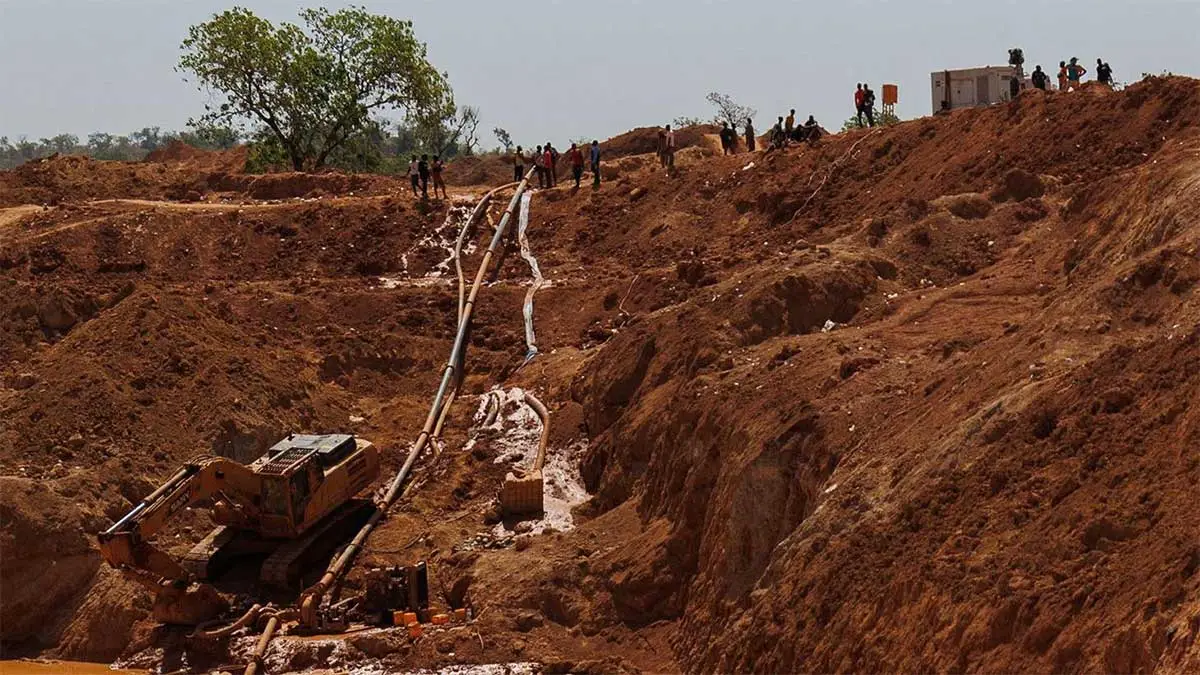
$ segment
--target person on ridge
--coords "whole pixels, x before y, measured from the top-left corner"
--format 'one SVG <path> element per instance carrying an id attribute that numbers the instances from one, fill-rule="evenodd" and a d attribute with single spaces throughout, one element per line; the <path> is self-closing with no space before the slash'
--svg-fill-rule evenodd
<path id="1" fill-rule="evenodd" d="M 540 188 L 546 188 L 546 180 L 543 148 L 540 144 L 537 148 L 533 156 L 534 166 Z"/>
<path id="2" fill-rule="evenodd" d="M 448 194 L 446 190 L 446 185 L 443 179 L 442 173 L 444 169 L 444 165 L 439 156 L 434 155 L 431 170 L 433 182 L 435 199 L 437 198 L 439 186 L 441 190 L 443 199 L 448 199 Z"/>
<path id="3" fill-rule="evenodd" d="M 876 100 L 874 92 L 870 88 L 868 84 L 863 83 L 863 113 L 866 115 L 869 127 L 874 127 L 874 107 Z"/>
<path id="4" fill-rule="evenodd" d="M 784 147 L 786 144 L 786 140 L 783 129 L 784 119 L 781 115 L 777 121 L 776 125 L 772 127 L 770 135 L 770 145 L 771 149 L 776 149 Z"/>
<path id="5" fill-rule="evenodd" d="M 784 121 L 784 132 L 787 137 L 791 137 L 793 129 L 795 125 L 795 109 L 791 109 L 789 114 Z"/>
<path id="6" fill-rule="evenodd" d="M 666 125 L 666 167 L 669 172 L 673 170 L 674 168 L 676 144 L 675 134 L 670 125 Z"/>
<path id="7" fill-rule="evenodd" d="M 575 184 L 575 189 L 579 189 L 584 168 L 584 158 L 582 153 L 576 143 L 572 143 L 568 152 L 568 158 L 570 162 L 572 170 L 572 174 Z"/>
<path id="8" fill-rule="evenodd" d="M 415 198 L 419 197 L 418 186 L 419 188 L 418 157 L 414 154 L 411 159 L 408 170 L 408 174 L 410 179 L 413 194 Z"/>
<path id="9" fill-rule="evenodd" d="M 747 146 L 749 152 L 755 152 L 755 133 L 751 119 L 747 118 L 744 132 Z"/>
<path id="10" fill-rule="evenodd" d="M 545 167 L 546 181 L 546 187 L 551 188 L 556 187 L 555 153 L 550 144 L 548 143 L 544 146 L 543 157 L 543 162 Z"/>
<path id="11" fill-rule="evenodd" d="M 1101 59 L 1097 59 L 1097 65 L 1096 76 L 1098 81 L 1110 87 L 1112 86 L 1112 76 L 1111 67 Z"/>
<path id="12" fill-rule="evenodd" d="M 863 127 L 864 107 L 865 94 L 862 83 L 858 83 L 854 98 L 856 111 L 856 115 L 859 128 Z"/>
<path id="13" fill-rule="evenodd" d="M 429 167 L 428 154 L 422 154 L 418 166 L 418 173 L 420 178 L 422 199 L 428 200 L 428 186 L 430 178 L 430 171 Z"/>
<path id="14" fill-rule="evenodd" d="M 1064 61 L 1060 61 L 1060 69 L 1057 76 L 1059 91 L 1066 91 L 1068 87 L 1068 76 L 1067 63 Z"/>
<path id="15" fill-rule="evenodd" d="M 590 158 L 591 170 L 593 174 L 593 188 L 599 188 L 601 180 L 600 161 L 601 152 L 597 140 L 593 140 L 590 149 Z"/>
<path id="16" fill-rule="evenodd" d="M 1044 91 L 1047 89 L 1048 81 L 1048 77 L 1040 65 L 1037 65 L 1034 72 L 1031 75 L 1031 82 L 1035 88 Z"/>
<path id="17" fill-rule="evenodd" d="M 722 128 L 719 133 L 719 138 L 722 149 L 722 155 L 729 155 L 729 139 L 728 141 L 729 127 L 728 122 L 722 122 Z"/>
<path id="18" fill-rule="evenodd" d="M 1078 59 L 1073 57 L 1067 67 L 1067 75 L 1069 87 L 1077 89 L 1081 86 L 1081 82 L 1083 77 L 1087 72 L 1085 68 L 1078 64 Z"/>
<path id="19" fill-rule="evenodd" d="M 814 116 L 810 115 L 802 128 L 803 130 L 804 140 L 811 144 L 818 140 L 820 136 L 820 131 L 819 126 Z"/>
<path id="20" fill-rule="evenodd" d="M 524 175 L 524 164 L 525 160 L 522 148 L 519 144 L 516 148 L 513 158 L 514 174 L 514 182 L 518 182 L 521 181 Z"/>
<path id="21" fill-rule="evenodd" d="M 549 160 L 547 163 L 550 179 L 549 179 L 551 187 L 557 187 L 557 163 L 559 156 L 558 152 L 549 141 L 545 146 L 547 154 L 549 152 Z"/>
<path id="22" fill-rule="evenodd" d="M 666 155 L 667 151 L 666 138 L 666 130 L 663 128 L 659 128 L 657 135 L 657 153 L 661 168 L 666 168 Z"/>

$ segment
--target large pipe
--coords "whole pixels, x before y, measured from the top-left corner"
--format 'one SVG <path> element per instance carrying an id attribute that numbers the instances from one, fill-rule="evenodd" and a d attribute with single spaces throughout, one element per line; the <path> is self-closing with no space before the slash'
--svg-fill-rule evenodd
<path id="1" fill-rule="evenodd" d="M 266 673 L 263 665 L 263 659 L 270 641 L 279 625 L 279 618 L 276 616 L 271 616 L 258 642 L 249 662 L 246 667 L 243 675 L 256 675 L 260 672 L 258 667 L 263 666 L 262 672 Z"/>
<path id="2" fill-rule="evenodd" d="M 460 313 L 457 335 L 437 392 L 422 430 L 401 468 L 392 481 L 384 498 L 376 511 L 338 558 L 330 565 L 320 580 L 303 594 L 300 612 L 300 621 L 307 626 L 316 628 L 316 612 L 325 593 L 344 573 L 375 527 L 395 502 L 408 475 L 429 440 L 446 400 L 447 392 L 464 354 L 467 331 L 479 291 L 488 268 L 522 194 L 527 187 L 534 170 L 532 168 L 519 184 L 481 262 L 473 285 Z"/>

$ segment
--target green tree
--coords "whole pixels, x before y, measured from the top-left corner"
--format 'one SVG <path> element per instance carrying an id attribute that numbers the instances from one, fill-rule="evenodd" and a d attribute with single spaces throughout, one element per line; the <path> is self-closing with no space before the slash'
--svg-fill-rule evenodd
<path id="1" fill-rule="evenodd" d="M 221 98 L 199 121 L 204 124 L 252 124 L 271 136 L 296 170 L 323 167 L 337 149 L 370 128 L 373 113 L 400 108 L 411 114 L 454 107 L 452 93 L 446 79 L 426 59 L 426 46 L 415 38 L 411 22 L 370 14 L 357 6 L 332 13 L 322 8 L 301 11 L 304 28 L 286 22 L 277 26 L 240 7 L 216 15 L 208 22 L 190 27 L 178 69 L 193 75 L 200 85 Z"/>

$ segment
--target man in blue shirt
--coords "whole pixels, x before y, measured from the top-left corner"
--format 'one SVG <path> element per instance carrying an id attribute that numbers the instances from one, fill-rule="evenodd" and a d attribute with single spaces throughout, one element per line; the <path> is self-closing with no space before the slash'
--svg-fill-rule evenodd
<path id="1" fill-rule="evenodd" d="M 599 188 L 601 179 L 600 168 L 600 149 L 597 141 L 593 140 L 590 150 L 590 161 L 591 169 L 594 178 L 593 183 L 593 188 Z"/>

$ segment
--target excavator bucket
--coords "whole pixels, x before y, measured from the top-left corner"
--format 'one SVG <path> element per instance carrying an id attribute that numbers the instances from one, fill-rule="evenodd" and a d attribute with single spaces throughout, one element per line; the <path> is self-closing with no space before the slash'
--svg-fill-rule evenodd
<path id="1" fill-rule="evenodd" d="M 197 625 L 216 619 L 229 610 L 229 604 L 212 585 L 202 583 L 178 584 L 167 582 L 155 596 L 152 612 L 153 617 L 158 621 L 165 624 L 190 625 Z"/>
<path id="2" fill-rule="evenodd" d="M 507 473 L 500 495 L 501 512 L 504 517 L 527 515 L 539 515 L 544 512 L 543 491 L 543 479 L 541 470 L 537 470 L 519 475 L 512 473 Z"/>

